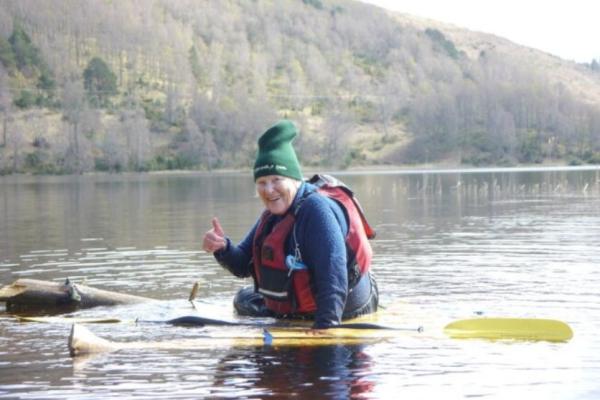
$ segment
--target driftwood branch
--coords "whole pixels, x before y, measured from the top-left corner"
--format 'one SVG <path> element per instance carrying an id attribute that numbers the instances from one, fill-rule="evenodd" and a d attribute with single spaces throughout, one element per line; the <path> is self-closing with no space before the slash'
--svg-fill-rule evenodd
<path id="1" fill-rule="evenodd" d="M 10 312 L 64 312 L 99 306 L 107 306 L 139 303 L 153 300 L 145 297 L 124 294 L 73 283 L 68 280 L 62 283 L 30 279 L 19 279 L 16 281 L 0 289 L 0 302 L 6 302 L 6 310 Z"/>

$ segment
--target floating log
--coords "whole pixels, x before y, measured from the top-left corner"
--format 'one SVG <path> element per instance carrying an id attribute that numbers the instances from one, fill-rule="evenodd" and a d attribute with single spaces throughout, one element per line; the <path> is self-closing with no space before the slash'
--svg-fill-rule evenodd
<path id="1" fill-rule="evenodd" d="M 60 283 L 31 279 L 20 279 L 0 289 L 0 302 L 6 302 L 6 311 L 11 312 L 69 312 L 78 309 L 90 308 L 98 306 L 108 306 L 139 303 L 154 300 L 149 298 L 99 289 L 71 282 L 67 279 L 64 283 Z"/>

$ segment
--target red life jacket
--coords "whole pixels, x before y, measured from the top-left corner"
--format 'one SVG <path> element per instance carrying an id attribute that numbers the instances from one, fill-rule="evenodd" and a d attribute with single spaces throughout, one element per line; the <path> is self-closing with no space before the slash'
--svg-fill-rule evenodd
<path id="1" fill-rule="evenodd" d="M 295 220 L 295 216 L 300 208 L 304 199 L 300 199 L 299 203 L 294 209 L 289 211 L 279 222 L 272 226 L 272 214 L 266 210 L 262 215 L 254 237 L 253 248 L 254 277 L 257 289 L 264 297 L 267 308 L 279 315 L 302 314 L 310 314 L 316 311 L 316 304 L 311 287 L 310 273 L 308 269 L 290 269 L 286 264 L 285 244 L 288 237 L 292 232 Z M 348 219 L 348 233 L 346 237 L 346 245 L 348 256 L 349 279 L 355 269 L 357 270 L 355 282 L 370 270 L 372 255 L 372 250 L 368 240 L 375 237 L 375 233 L 367 222 L 361 207 L 351 190 L 341 182 L 328 175 L 316 175 L 307 182 L 317 185 L 317 192 L 335 200 L 344 209 Z"/>

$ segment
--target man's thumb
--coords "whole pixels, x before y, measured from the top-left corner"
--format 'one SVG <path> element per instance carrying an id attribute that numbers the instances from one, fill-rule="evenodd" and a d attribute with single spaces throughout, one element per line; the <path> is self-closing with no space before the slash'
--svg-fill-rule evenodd
<path id="1" fill-rule="evenodd" d="M 221 226 L 217 217 L 214 217 L 212 220 L 213 230 L 214 228 L 215 233 L 219 235 L 220 236 L 224 236 L 224 232 L 222 227 Z"/>

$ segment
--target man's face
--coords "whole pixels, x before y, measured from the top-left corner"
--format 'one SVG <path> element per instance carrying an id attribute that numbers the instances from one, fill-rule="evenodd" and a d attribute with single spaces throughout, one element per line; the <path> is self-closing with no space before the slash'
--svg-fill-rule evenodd
<path id="1" fill-rule="evenodd" d="M 270 175 L 261 177 L 256 180 L 256 189 L 258 194 L 265 206 L 267 210 L 276 215 L 282 215 L 286 213 L 293 201 L 300 185 L 300 182 L 293 179 L 277 175 Z"/>

